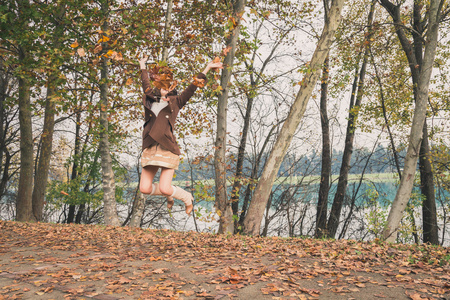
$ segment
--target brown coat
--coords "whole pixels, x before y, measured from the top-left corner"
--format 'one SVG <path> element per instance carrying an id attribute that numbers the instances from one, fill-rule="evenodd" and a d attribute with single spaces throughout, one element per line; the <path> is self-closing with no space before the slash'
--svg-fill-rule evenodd
<path id="1" fill-rule="evenodd" d="M 157 143 L 175 154 L 180 155 L 181 153 L 179 147 L 173 134 L 173 130 L 179 110 L 184 106 L 193 95 L 198 87 L 191 83 L 180 95 L 168 96 L 169 100 L 168 106 L 161 110 L 157 117 L 151 110 L 152 103 L 155 102 L 155 97 L 149 78 L 147 70 L 142 70 L 141 75 L 142 84 L 144 92 L 143 98 L 143 102 L 145 113 L 145 122 L 142 135 L 143 138 L 142 149 L 147 148 Z M 204 79 L 207 80 L 205 74 L 199 73 L 196 78 Z"/>

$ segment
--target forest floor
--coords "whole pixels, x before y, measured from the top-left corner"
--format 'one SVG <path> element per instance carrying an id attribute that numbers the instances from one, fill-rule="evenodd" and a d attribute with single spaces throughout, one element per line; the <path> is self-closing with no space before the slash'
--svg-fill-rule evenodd
<path id="1" fill-rule="evenodd" d="M 297 238 L 260 238 L 235 235 L 219 235 L 191 232 L 181 232 L 92 225 L 70 225 L 0 221 L 0 299 L 95 299 L 102 300 L 127 299 L 348 299 L 450 299 L 450 249 L 426 245 L 387 244 L 378 241 L 368 242 L 321 240 Z"/>

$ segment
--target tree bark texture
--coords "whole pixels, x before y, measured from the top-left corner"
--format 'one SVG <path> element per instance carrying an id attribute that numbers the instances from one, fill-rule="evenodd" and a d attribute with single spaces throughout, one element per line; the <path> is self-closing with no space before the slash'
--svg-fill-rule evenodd
<path id="1" fill-rule="evenodd" d="M 226 43 L 226 47 L 230 49 L 223 62 L 224 66 L 221 76 L 221 82 L 222 92 L 218 98 L 217 123 L 217 129 L 215 145 L 214 165 L 215 167 L 215 182 L 216 192 L 215 207 L 220 219 L 218 233 L 234 232 L 233 212 L 227 197 L 226 159 L 226 142 L 227 120 L 227 107 L 229 88 L 229 84 L 232 73 L 232 68 L 235 55 L 237 42 L 239 37 L 241 20 L 244 10 L 246 4 L 246 0 L 237 0 L 233 2 L 233 16 L 237 24 L 233 29 Z"/>
<path id="2" fill-rule="evenodd" d="M 320 111 L 322 135 L 322 146 L 321 169 L 321 174 L 318 197 L 316 219 L 316 226 L 315 237 L 320 238 L 326 236 L 326 228 L 328 205 L 328 199 L 330 183 L 331 167 L 331 148 L 329 126 L 329 121 L 327 112 L 328 90 L 329 68 L 329 56 L 325 60 L 324 66 L 322 69 L 321 96 L 320 101 Z"/>
<path id="3" fill-rule="evenodd" d="M 120 226 L 120 225 L 117 213 L 115 195 L 115 186 L 114 175 L 112 167 L 112 160 L 110 151 L 110 147 L 108 129 L 109 124 L 108 119 L 108 58 L 102 54 L 101 61 L 100 102 L 100 141 L 99 146 L 101 159 L 103 196 L 104 204 L 104 221 L 106 225 Z M 102 10 L 106 18 L 108 14 L 109 8 L 106 0 L 102 4 Z M 105 34 L 108 30 L 108 25 L 105 19 L 102 29 Z M 103 49 L 103 53 L 107 53 L 107 43 L 102 43 Z"/>
<path id="4" fill-rule="evenodd" d="M 423 139 L 421 144 L 419 160 L 419 165 L 421 184 L 421 192 L 424 197 L 422 206 L 423 230 L 423 243 L 430 243 L 435 245 L 439 245 L 439 239 L 437 221 L 437 217 L 435 196 L 435 192 L 431 159 L 431 153 L 428 140 L 428 136 L 427 123 L 425 118 L 423 129 Z"/>
<path id="5" fill-rule="evenodd" d="M 344 2 L 343 0 L 334 0 L 331 5 L 328 17 L 310 63 L 310 72 L 305 75 L 301 83 L 300 91 L 297 95 L 294 103 L 291 108 L 289 113 L 266 163 L 262 174 L 253 196 L 244 224 L 244 233 L 251 235 L 259 235 L 261 223 L 263 216 L 274 181 L 278 173 L 281 164 L 293 137 L 293 135 L 299 124 L 306 109 L 307 103 L 320 76 L 322 66 L 328 54 L 336 30 L 339 24 L 341 16 L 341 12 Z"/>
<path id="6" fill-rule="evenodd" d="M 376 1 L 372 1 L 372 3 L 368 18 L 368 29 L 369 31 L 365 39 L 365 45 L 366 45 L 363 56 L 363 60 L 360 69 L 358 63 L 355 76 L 350 103 L 347 126 L 345 142 L 340 171 L 336 192 L 333 201 L 327 225 L 327 236 L 330 238 L 334 238 L 336 234 L 339 224 L 341 212 L 346 194 L 348 183 L 348 176 L 350 169 L 350 165 L 356 128 L 356 121 L 358 116 L 359 108 L 361 104 L 363 96 L 364 83 L 366 72 L 366 68 L 369 57 L 369 52 L 371 33 L 371 28 L 373 21 L 374 9 Z"/>
<path id="7" fill-rule="evenodd" d="M 31 114 L 30 91 L 30 83 L 26 78 L 28 74 L 19 75 L 19 93 L 18 97 L 19 109 L 20 139 L 20 170 L 18 190 L 16 205 L 16 220 L 25 222 L 33 220 L 32 211 L 32 197 L 34 168 L 33 161 L 33 146 L 32 127 Z M 27 54 L 23 48 L 19 48 L 19 60 L 25 63 Z"/>
<path id="8" fill-rule="evenodd" d="M 82 165 L 80 165 L 82 159 L 80 156 L 81 139 L 80 135 L 81 125 L 81 113 L 80 111 L 76 111 L 76 115 L 75 136 L 74 152 L 73 157 L 74 157 L 72 167 L 72 171 L 70 180 L 73 181 L 77 178 L 78 174 L 78 167 L 82 168 Z M 75 203 L 70 203 L 69 206 L 69 211 L 67 219 L 67 223 L 73 223 L 75 218 L 75 211 L 76 207 Z"/>
<path id="9" fill-rule="evenodd" d="M 139 191 L 137 191 L 133 204 L 132 209 L 131 217 L 129 225 L 131 227 L 135 227 L 139 228 L 141 225 L 142 218 L 144 210 L 145 202 L 145 196 Z"/>
<path id="10" fill-rule="evenodd" d="M 239 206 L 240 192 L 242 184 L 242 175 L 243 167 L 245 156 L 245 152 L 246 144 L 248 133 L 250 126 L 250 119 L 254 98 L 252 97 L 248 97 L 247 102 L 246 112 L 244 118 L 244 126 L 243 126 L 241 138 L 239 146 L 236 167 L 235 178 L 232 189 L 231 198 L 230 196 L 231 202 L 233 215 L 238 215 L 239 211 Z M 239 225 L 237 217 L 234 221 L 234 230 L 236 231 Z"/>
<path id="11" fill-rule="evenodd" d="M 428 22 L 423 60 L 417 80 L 417 87 L 415 93 L 415 106 L 408 144 L 401 181 L 388 216 L 387 223 L 384 229 L 383 234 L 384 239 L 389 242 L 394 242 L 396 238 L 396 233 L 404 211 L 409 200 L 414 182 L 417 161 L 420 155 L 427 109 L 428 92 L 431 75 L 437 44 L 441 2 L 437 0 L 431 0 L 429 5 L 428 18 Z M 387 0 L 380 0 L 382 5 L 387 9 L 393 19 L 397 34 L 410 64 L 410 68 L 414 79 L 414 72 L 416 72 L 417 66 L 414 55 L 408 55 L 413 50 L 403 31 L 403 25 L 400 21 L 400 7 L 394 5 Z"/>
<path id="12" fill-rule="evenodd" d="M 164 38 L 163 45 L 161 61 L 167 61 L 168 57 L 169 45 L 169 32 L 172 21 L 173 0 L 168 0 L 167 3 L 167 8 L 165 16 L 165 24 L 163 38 Z"/>
<path id="13" fill-rule="evenodd" d="M 10 131 L 9 111 L 5 105 L 7 97 L 11 96 L 10 95 L 9 90 L 10 85 L 13 84 L 12 78 L 3 65 L 1 65 L 0 76 L 0 172 L 1 176 L 0 185 L 0 200 L 6 192 L 7 188 L 7 184 L 10 178 L 10 172 L 11 162 L 12 156 L 7 146 L 12 141 L 6 141 L 10 138 L 8 134 Z"/>
<path id="14" fill-rule="evenodd" d="M 424 198 L 422 205 L 423 242 L 439 245 L 435 191 L 435 187 L 432 166 L 432 157 L 429 145 L 427 122 L 425 118 L 423 129 L 423 137 L 420 150 L 419 163 L 421 193 Z M 417 94 L 417 85 L 418 81 L 417 74 L 417 68 L 419 72 L 421 72 L 423 63 L 423 36 L 426 26 L 421 17 L 421 13 L 422 5 L 417 5 L 420 3 L 416 2 L 414 4 L 413 17 L 414 23 L 413 40 L 414 52 L 419 68 L 416 67 L 411 71 L 413 75 L 414 93 L 415 98 Z"/>
<path id="15" fill-rule="evenodd" d="M 55 122 L 54 120 L 55 114 L 55 100 L 58 76 L 56 73 L 57 69 L 49 72 L 47 83 L 47 92 L 45 104 L 44 122 L 43 131 L 41 138 L 41 149 L 35 177 L 35 182 L 32 197 L 32 202 L 33 214 L 35 221 L 42 221 L 46 186 L 47 188 L 48 175 L 52 150 L 53 135 Z M 65 7 L 62 3 L 54 17 L 56 23 L 54 41 L 53 45 L 54 49 L 59 49 L 61 45 L 61 41 L 65 25 L 61 22 L 65 12 Z"/>
<path id="16" fill-rule="evenodd" d="M 55 76 L 51 74 L 51 78 L 48 79 L 48 83 L 46 100 L 44 118 L 44 123 L 43 132 L 41 138 L 41 149 L 35 179 L 35 183 L 32 196 L 32 202 L 33 214 L 35 221 L 42 221 L 45 193 L 47 185 L 49 167 L 50 165 L 50 160 L 52 152 L 52 146 L 54 126 L 54 122 L 55 106 L 53 97 L 55 93 L 54 84 Z"/>

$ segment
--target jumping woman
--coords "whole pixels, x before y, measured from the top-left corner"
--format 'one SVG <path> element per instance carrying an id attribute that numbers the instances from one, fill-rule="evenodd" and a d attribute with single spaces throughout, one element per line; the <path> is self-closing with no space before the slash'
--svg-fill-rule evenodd
<path id="1" fill-rule="evenodd" d="M 147 56 L 139 60 L 141 72 L 141 77 L 144 93 L 143 98 L 143 102 L 145 113 L 145 122 L 142 135 L 143 139 L 142 147 L 143 151 L 141 159 L 142 171 L 140 182 L 140 190 L 143 194 L 160 195 L 167 197 L 167 206 L 170 210 L 174 203 L 174 198 L 181 200 L 185 205 L 185 212 L 189 215 L 193 208 L 193 198 L 192 194 L 179 187 L 173 186 L 172 181 L 176 168 L 178 170 L 180 150 L 173 133 L 174 128 L 177 116 L 180 110 L 188 101 L 192 97 L 198 86 L 203 85 L 191 83 L 179 96 L 174 88 L 177 82 L 172 80 L 172 73 L 168 67 L 155 68 L 149 73 L 146 68 Z M 203 83 L 206 81 L 206 75 L 210 69 L 219 69 L 223 68 L 222 63 L 213 61 L 209 63 L 203 71 L 195 76 L 194 82 Z M 154 178 L 159 169 L 161 169 L 160 179 L 160 183 L 153 183 Z M 152 88 L 150 80 L 154 83 Z"/>

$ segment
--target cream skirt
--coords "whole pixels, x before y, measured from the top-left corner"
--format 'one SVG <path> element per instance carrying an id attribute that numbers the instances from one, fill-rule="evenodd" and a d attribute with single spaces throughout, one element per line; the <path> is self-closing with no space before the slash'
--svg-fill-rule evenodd
<path id="1" fill-rule="evenodd" d="M 173 169 L 178 169 L 180 158 L 179 160 L 179 156 L 162 147 L 159 143 L 143 150 L 141 158 L 141 163 L 142 167 L 149 166 L 156 166 L 168 168 Z"/>

